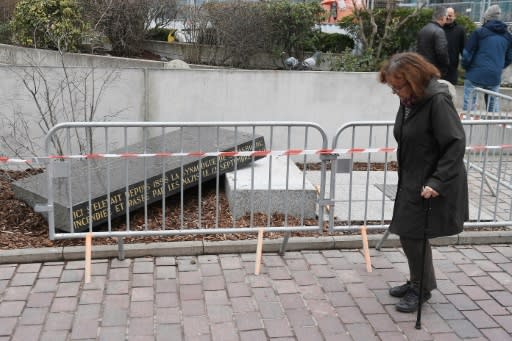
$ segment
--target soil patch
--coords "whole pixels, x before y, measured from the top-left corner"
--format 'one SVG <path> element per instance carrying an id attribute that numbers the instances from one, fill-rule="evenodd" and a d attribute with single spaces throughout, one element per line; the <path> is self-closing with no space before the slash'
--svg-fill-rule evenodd
<path id="1" fill-rule="evenodd" d="M 51 241 L 48 236 L 48 225 L 44 217 L 22 201 L 15 199 L 11 186 L 11 182 L 40 172 L 40 170 L 14 171 L 0 170 L 0 250 L 28 248 L 55 247 L 83 245 L 83 239 L 71 239 Z M 214 180 L 203 184 L 202 189 L 201 214 L 202 226 L 206 228 L 224 227 L 275 226 L 284 226 L 286 218 L 287 226 L 317 226 L 319 221 L 312 219 L 302 221 L 296 217 L 279 214 L 275 214 L 270 217 L 261 213 L 255 213 L 252 217 L 248 215 L 240 218 L 234 224 L 227 198 L 223 190 L 224 186 L 220 184 L 219 199 L 216 198 L 216 185 Z M 162 226 L 162 220 L 165 216 L 166 226 L 182 226 L 193 229 L 198 225 L 199 208 L 197 188 L 188 190 L 184 193 L 183 210 L 183 218 L 181 218 L 181 203 L 178 196 L 171 197 L 166 200 L 165 214 L 163 214 L 162 202 L 158 202 L 148 206 L 148 230 L 160 230 Z M 128 237 L 124 239 L 125 243 L 149 243 L 163 241 L 180 241 L 207 240 L 211 241 L 256 239 L 256 233 L 234 233 L 230 234 L 187 235 L 154 237 Z M 130 214 L 131 230 L 145 230 L 144 221 L 145 210 L 141 209 Z M 94 245 L 117 245 L 117 238 L 95 238 Z M 112 221 L 112 230 L 126 230 L 126 222 L 124 217 Z M 321 233 L 314 233 L 294 232 L 291 236 L 329 236 L 326 224 Z M 481 227 L 467 230 L 472 231 L 501 231 L 509 229 L 502 227 Z M 271 239 L 282 237 L 284 233 L 266 233 L 264 238 Z M 358 163 L 354 165 L 354 170 L 367 170 L 369 166 L 365 163 Z M 306 169 L 313 170 L 320 169 L 320 164 L 308 164 Z M 370 165 L 371 170 L 384 170 L 383 164 Z M 382 233 L 386 230 L 378 230 L 372 229 L 367 232 L 372 235 Z M 345 234 L 350 235 L 359 234 L 359 231 L 346 231 L 335 235 Z M 106 230 L 107 226 L 99 226 L 95 231 Z M 396 169 L 396 164 L 388 165 L 388 170 Z M 335 224 L 339 226 L 347 224 L 342 221 Z M 354 220 L 352 225 L 359 225 Z M 303 169 L 303 165 L 298 166 Z"/>

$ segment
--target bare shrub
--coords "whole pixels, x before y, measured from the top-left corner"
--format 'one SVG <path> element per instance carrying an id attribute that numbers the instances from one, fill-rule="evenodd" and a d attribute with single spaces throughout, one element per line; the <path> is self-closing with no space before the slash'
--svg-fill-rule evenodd
<path id="1" fill-rule="evenodd" d="M 209 22 L 215 33 L 217 40 L 217 44 L 222 45 L 225 49 L 226 56 L 229 57 L 231 65 L 239 67 L 248 67 L 251 56 L 259 52 L 271 50 L 271 40 L 270 35 L 271 25 L 269 18 L 263 5 L 259 3 L 245 2 L 232 2 L 230 3 L 209 3 L 204 7 L 208 13 Z"/>
<path id="2" fill-rule="evenodd" d="M 164 27 L 176 17 L 177 9 L 177 0 L 80 0 L 84 11 L 85 18 L 90 24 L 94 31 L 108 38 L 112 47 L 112 53 L 121 56 L 131 56 L 141 54 L 143 42 L 146 37 L 147 31 L 150 27 Z"/>

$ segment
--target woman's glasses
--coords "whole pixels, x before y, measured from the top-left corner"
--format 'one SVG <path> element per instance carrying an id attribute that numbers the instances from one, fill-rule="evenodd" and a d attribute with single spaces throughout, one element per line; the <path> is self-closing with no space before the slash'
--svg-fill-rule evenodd
<path id="1" fill-rule="evenodd" d="M 397 94 L 406 86 L 407 86 L 408 83 L 406 82 L 402 85 L 397 87 L 390 85 L 389 85 L 391 89 L 393 94 Z"/>

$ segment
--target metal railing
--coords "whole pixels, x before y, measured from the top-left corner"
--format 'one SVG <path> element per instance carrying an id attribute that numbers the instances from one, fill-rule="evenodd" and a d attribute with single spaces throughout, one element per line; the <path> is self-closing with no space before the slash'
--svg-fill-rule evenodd
<path id="1" fill-rule="evenodd" d="M 508 119 L 512 118 L 512 97 L 496 92 L 477 87 L 473 89 L 473 91 L 468 100 L 468 109 L 466 113 L 468 119 Z"/>
<path id="2" fill-rule="evenodd" d="M 325 193 L 332 201 L 332 208 L 329 217 L 330 232 L 340 232 L 357 230 L 364 226 L 370 229 L 386 229 L 386 233 L 377 247 L 379 249 L 388 234 L 387 230 L 391 219 L 395 195 L 397 188 L 397 175 L 394 163 L 396 143 L 391 134 L 394 122 L 356 122 L 347 124 L 340 128 L 333 139 L 332 148 L 336 150 L 340 144 L 355 151 L 346 155 L 350 168 L 347 173 L 339 172 L 335 166 L 330 175 L 329 191 Z M 468 172 L 469 188 L 470 218 L 464 227 L 473 227 L 512 226 L 512 171 L 510 165 L 512 161 L 512 138 L 510 134 L 512 120 L 468 120 L 462 122 L 467 136 L 466 141 L 467 145 L 465 158 Z M 494 135 L 495 139 L 490 139 L 490 130 Z M 344 195 L 335 194 L 341 191 Z M 486 137 L 483 141 L 482 136 Z"/>
<path id="3" fill-rule="evenodd" d="M 471 97 L 471 106 L 467 113 L 461 114 L 461 118 L 465 120 L 485 120 L 508 119 L 512 119 L 512 97 L 495 92 L 480 88 L 475 88 Z M 510 144 L 512 141 L 512 128 L 495 125 L 487 125 L 483 126 L 468 126 L 466 129 L 466 134 L 474 145 L 497 145 Z M 500 165 L 500 169 L 490 168 L 485 170 L 479 165 L 483 162 L 493 164 L 497 163 L 493 160 L 499 160 L 501 153 L 498 149 L 484 154 L 481 152 L 475 152 L 466 155 L 467 167 L 480 172 L 484 181 L 487 185 L 489 190 L 494 191 L 491 182 L 487 179 L 500 177 L 500 173 L 508 174 L 510 166 L 506 161 Z"/>

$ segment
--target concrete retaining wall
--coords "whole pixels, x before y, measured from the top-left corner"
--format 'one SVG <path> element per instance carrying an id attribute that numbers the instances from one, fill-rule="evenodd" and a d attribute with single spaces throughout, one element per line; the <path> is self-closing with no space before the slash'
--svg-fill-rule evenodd
<path id="1" fill-rule="evenodd" d="M 359 120 L 390 120 L 394 118 L 398 101 L 388 88 L 377 82 L 375 73 L 356 73 L 242 70 L 226 69 L 196 69 L 176 70 L 148 68 L 129 68 L 119 65 L 113 69 L 116 74 L 98 101 L 97 119 L 112 116 L 109 120 L 134 121 L 167 121 L 186 122 L 209 121 L 305 121 L 318 123 L 333 137 L 337 128 L 350 121 Z M 3 117 L 11 118 L 17 112 L 34 121 L 40 118 L 34 101 L 23 85 L 22 78 L 33 74 L 34 68 L 19 66 L 0 66 L 0 111 Z M 97 89 L 101 84 L 101 77 L 111 71 L 113 67 L 93 66 L 74 67 L 67 70 L 72 77 L 94 70 Z M 64 77 L 62 67 L 48 66 L 38 70 L 57 88 Z M 35 125 L 31 134 L 33 142 L 41 143 L 43 136 Z M 13 129 L 3 120 L 0 131 L 3 136 L 8 136 Z M 275 141 L 274 145 L 278 146 L 280 141 Z"/>
<path id="2" fill-rule="evenodd" d="M 10 45 L 0 44 L 0 65 L 38 65 L 48 67 L 61 67 L 63 61 L 67 67 L 107 67 L 117 68 L 122 67 L 145 68 L 156 68 L 160 69 L 164 67 L 165 62 L 161 61 L 156 61 L 128 58 L 124 58 L 96 55 L 69 53 L 62 55 L 56 51 L 35 49 L 26 48 Z"/>
<path id="3" fill-rule="evenodd" d="M 146 41 L 144 46 L 147 50 L 166 57 L 170 59 L 178 59 L 193 63 L 210 63 L 214 62 L 217 65 L 229 65 L 230 61 L 222 48 L 195 44 L 175 42 L 171 43 L 160 41 Z M 253 68 L 263 68 L 278 69 L 283 67 L 282 62 L 280 58 L 276 58 L 268 54 L 263 53 L 250 56 L 249 65 Z M 327 71 L 331 70 L 330 60 L 324 53 L 324 58 L 320 58 L 321 62 L 313 69 L 321 71 Z M 512 66 L 508 66 L 503 72 L 502 77 L 502 85 L 508 85 L 512 84 Z"/>
<path id="4" fill-rule="evenodd" d="M 135 66 L 124 59 L 78 55 L 70 55 L 69 62 L 73 67 L 67 70 L 71 78 L 95 71 L 96 95 L 102 83 L 100 79 L 113 70 L 115 75 L 98 100 L 97 120 L 198 122 L 203 121 L 302 121 L 315 122 L 325 129 L 331 139 L 336 130 L 344 124 L 351 121 L 393 120 L 398 106 L 398 100 L 387 87 L 377 82 L 377 73 L 352 73 L 313 71 L 308 72 L 268 70 L 200 69 L 173 70 L 163 69 L 163 63 L 134 61 Z M 23 84 L 23 78 L 34 74 L 34 67 L 0 65 L 0 132 L 4 137 L 12 134 L 13 128 L 9 123 L 15 113 L 20 113 L 27 119 L 37 122 L 41 119 L 34 101 Z M 54 52 L 44 51 L 44 59 L 48 66 L 38 69 L 55 89 L 65 77 Z M 10 62 L 31 52 L 38 56 L 41 51 L 3 46 L 0 49 L 0 62 Z M 43 134 L 35 124 L 29 134 L 33 143 L 42 143 Z M 0 154 L 12 155 L 2 143 Z M 462 90 L 458 89 L 457 103 L 462 102 Z M 279 141 L 275 141 L 275 146 L 279 146 Z"/>

